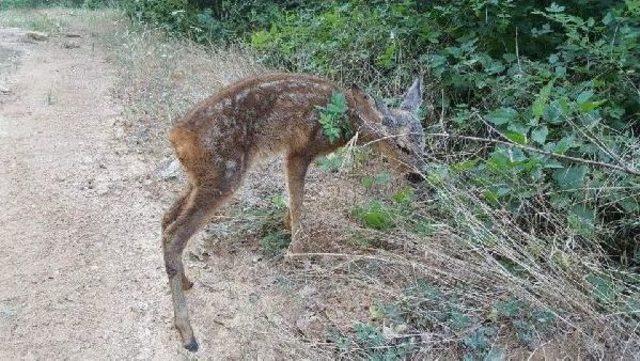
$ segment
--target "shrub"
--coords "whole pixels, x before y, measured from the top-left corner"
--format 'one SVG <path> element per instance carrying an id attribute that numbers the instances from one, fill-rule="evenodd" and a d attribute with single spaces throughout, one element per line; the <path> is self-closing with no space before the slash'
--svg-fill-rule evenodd
<path id="1" fill-rule="evenodd" d="M 440 149 L 447 155 L 462 150 L 475 153 L 476 157 L 452 164 L 453 168 L 473 164 L 468 169 L 451 172 L 476 186 L 476 190 L 497 207 L 510 209 L 519 215 L 525 226 L 552 232 L 554 227 L 568 227 L 586 238 L 596 231 L 596 238 L 623 263 L 633 263 L 638 245 L 627 240 L 639 231 L 640 204 L 636 195 L 637 176 L 596 166 L 594 162 L 614 165 L 620 168 L 638 169 L 639 150 L 636 133 L 640 127 L 636 119 L 639 109 L 637 98 L 640 22 L 637 1 L 621 3 L 601 1 L 566 2 L 564 6 L 549 2 L 522 1 L 517 6 L 511 1 L 494 2 L 460 0 L 436 3 L 433 7 L 421 7 L 418 2 L 373 2 L 343 1 L 285 11 L 268 28 L 251 33 L 251 45 L 262 53 L 265 61 L 294 70 L 321 74 L 347 82 L 360 82 L 389 95 L 416 72 L 426 72 L 433 82 L 432 87 L 443 91 L 442 110 L 451 114 L 446 130 L 454 134 L 474 135 L 487 144 L 454 143 L 452 148 Z M 564 214 L 564 221 L 555 225 L 548 219 L 532 217 L 540 209 L 548 209 L 554 214 Z M 494 139 L 535 148 L 543 153 L 505 145 L 494 145 Z M 566 157 L 583 159 L 588 162 L 577 162 Z"/>
<path id="2" fill-rule="evenodd" d="M 37 7 L 58 6 L 79 7 L 83 7 L 93 9 L 105 6 L 115 6 L 115 0 L 3 0 L 0 7 L 7 8 L 32 8 Z"/>

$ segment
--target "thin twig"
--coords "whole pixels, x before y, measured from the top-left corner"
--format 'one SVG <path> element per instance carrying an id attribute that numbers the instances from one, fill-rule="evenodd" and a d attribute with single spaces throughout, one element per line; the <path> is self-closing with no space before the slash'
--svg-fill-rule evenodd
<path id="1" fill-rule="evenodd" d="M 518 35 L 518 29 L 516 26 L 515 33 L 515 49 L 518 67 L 518 68 L 521 74 L 523 72 L 522 70 L 520 56 L 519 52 Z"/>
<path id="2" fill-rule="evenodd" d="M 574 157 L 561 154 L 555 153 L 532 147 L 511 142 L 494 139 L 483 138 L 472 136 L 459 135 L 444 133 L 430 133 L 429 136 L 445 137 L 469 140 L 474 141 L 488 143 L 499 144 L 524 150 L 536 153 L 554 157 L 578 163 L 587 164 L 603 168 L 607 168 L 617 170 L 629 174 L 640 176 L 640 171 L 630 168 L 597 161 Z"/>
<path id="3" fill-rule="evenodd" d="M 443 132 L 444 132 L 448 131 L 445 129 L 444 120 L 446 111 L 445 110 L 445 93 L 443 88 L 441 91 L 441 107 L 440 118 L 439 120 L 440 126 Z"/>

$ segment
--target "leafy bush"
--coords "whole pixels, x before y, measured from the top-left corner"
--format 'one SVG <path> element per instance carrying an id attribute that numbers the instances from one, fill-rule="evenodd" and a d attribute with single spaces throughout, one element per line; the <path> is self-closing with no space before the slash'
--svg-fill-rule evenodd
<path id="1" fill-rule="evenodd" d="M 115 5 L 115 0 L 4 0 L 0 6 L 4 8 L 32 8 L 37 7 L 58 6 L 79 7 L 83 7 L 93 9 L 105 6 L 111 6 Z"/>
<path id="2" fill-rule="evenodd" d="M 517 213 L 531 226 L 549 228 L 551 221 L 536 219 L 536 224 L 527 221 L 541 208 L 566 217 L 558 227 L 569 227 L 585 237 L 597 231 L 597 236 L 612 253 L 622 256 L 621 262 L 632 262 L 638 246 L 627 240 L 639 231 L 640 204 L 637 196 L 638 176 L 597 166 L 594 162 L 614 165 L 620 168 L 637 169 L 639 154 L 636 132 L 640 129 L 636 119 L 639 109 L 637 98 L 640 26 L 637 1 L 623 3 L 596 1 L 567 2 L 565 6 L 546 2 L 477 1 L 461 0 L 437 3 L 429 9 L 414 2 L 331 2 L 324 5 L 287 11 L 266 29 L 251 34 L 251 45 L 265 55 L 265 61 L 298 71 L 318 73 L 347 82 L 360 82 L 389 95 L 415 72 L 425 72 L 433 79 L 432 88 L 443 90 L 442 110 L 451 114 L 447 132 L 477 136 L 489 144 L 456 144 L 454 149 L 441 149 L 448 154 L 463 147 L 477 154 L 476 158 L 462 161 L 472 165 L 468 170 L 451 173 L 468 179 L 488 201 Z M 493 145 L 493 139 L 528 147 L 515 148 L 506 144 Z"/>
<path id="3" fill-rule="evenodd" d="M 121 2 L 123 7 L 129 16 L 138 20 L 149 22 L 173 33 L 184 34 L 197 41 L 206 43 L 210 42 L 227 43 L 239 39 L 257 29 L 261 29 L 269 26 L 270 22 L 277 18 L 280 13 L 280 6 L 287 6 L 295 3 L 291 1 L 275 1 L 256 0 L 244 2 L 176 0 L 129 0 Z M 208 6 L 210 2 L 213 6 Z"/>

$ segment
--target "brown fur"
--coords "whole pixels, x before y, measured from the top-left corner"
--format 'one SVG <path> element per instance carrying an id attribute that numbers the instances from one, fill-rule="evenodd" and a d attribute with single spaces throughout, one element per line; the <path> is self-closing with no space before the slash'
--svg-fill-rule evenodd
<path id="1" fill-rule="evenodd" d="M 336 91 L 344 92 L 349 107 L 348 118 L 353 130 L 358 130 L 360 142 L 375 142 L 379 149 L 409 166 L 415 165 L 415 154 L 410 156 L 398 150 L 401 135 L 385 132 L 383 122 L 387 110 L 375 105 L 372 99 L 356 88 L 345 91 L 327 80 L 306 75 L 286 74 L 270 74 L 243 80 L 232 85 L 200 103 L 175 125 L 169 136 L 178 157 L 188 175 L 189 184 L 184 192 L 164 216 L 162 223 L 164 258 L 173 298 L 176 326 L 180 332 L 186 348 L 195 352 L 197 345 L 190 324 L 183 290 L 193 285 L 185 276 L 182 255 L 186 243 L 215 210 L 224 204 L 240 185 L 244 175 L 255 161 L 271 155 L 285 153 L 286 178 L 289 195 L 289 210 L 285 221 L 292 232 L 291 252 L 298 250 L 303 233 L 300 225 L 304 188 L 304 179 L 310 163 L 318 156 L 331 152 L 345 144 L 348 139 L 340 139 L 333 144 L 324 136 L 318 120 L 317 108 L 326 105 L 332 93 Z"/>

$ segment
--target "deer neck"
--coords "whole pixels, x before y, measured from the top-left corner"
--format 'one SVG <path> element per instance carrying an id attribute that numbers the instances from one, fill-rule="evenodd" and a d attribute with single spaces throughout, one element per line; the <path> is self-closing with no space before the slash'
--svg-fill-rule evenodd
<path id="1" fill-rule="evenodd" d="M 381 124 L 364 121 L 360 116 L 356 110 L 359 105 L 356 100 L 351 91 L 347 91 L 345 96 L 348 107 L 348 116 L 351 127 L 358 135 L 357 144 L 361 145 L 377 141 L 384 137 L 381 127 Z M 371 107 L 369 104 L 364 104 L 359 106 Z"/>

